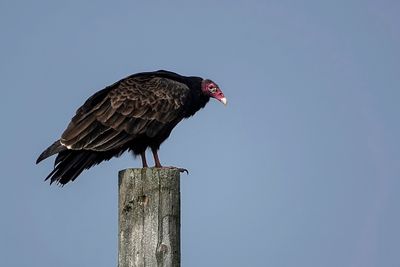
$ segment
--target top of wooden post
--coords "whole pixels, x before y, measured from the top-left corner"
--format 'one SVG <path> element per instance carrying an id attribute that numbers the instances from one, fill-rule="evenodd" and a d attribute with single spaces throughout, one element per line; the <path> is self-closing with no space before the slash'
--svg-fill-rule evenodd
<path id="1" fill-rule="evenodd" d="M 141 176 L 145 175 L 145 176 L 150 178 L 153 177 L 162 177 L 166 178 L 171 177 L 179 178 L 180 177 L 180 173 L 179 169 L 173 168 L 164 168 L 149 167 L 145 168 L 130 168 L 124 169 L 119 171 L 119 186 L 121 186 L 121 184 L 123 177 L 127 175 L 129 176 L 136 177 L 141 175 Z"/>

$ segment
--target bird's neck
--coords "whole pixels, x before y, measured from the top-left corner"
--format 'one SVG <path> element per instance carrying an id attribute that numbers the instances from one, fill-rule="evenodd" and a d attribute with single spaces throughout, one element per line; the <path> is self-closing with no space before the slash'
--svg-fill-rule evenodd
<path id="1" fill-rule="evenodd" d="M 210 97 L 203 94 L 201 90 L 191 90 L 190 98 L 186 107 L 186 111 L 184 117 L 187 118 L 194 115 L 196 112 L 202 108 L 206 107 L 205 106 L 208 102 L 210 98 Z"/>

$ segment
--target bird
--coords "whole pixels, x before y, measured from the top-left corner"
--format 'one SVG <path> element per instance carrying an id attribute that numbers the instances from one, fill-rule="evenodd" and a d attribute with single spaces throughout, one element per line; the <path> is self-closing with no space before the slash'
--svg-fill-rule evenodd
<path id="1" fill-rule="evenodd" d="M 44 180 L 50 180 L 50 184 L 55 182 L 62 186 L 74 180 L 85 170 L 102 162 L 121 155 L 127 151 L 131 151 L 135 157 L 140 155 L 143 168 L 148 167 L 145 153 L 147 149 L 151 150 L 156 168 L 164 168 L 159 159 L 158 152 L 160 146 L 170 135 L 174 127 L 183 120 L 192 116 L 201 109 L 213 98 L 226 105 L 228 101 L 215 81 L 195 76 L 185 76 L 166 70 L 136 73 L 122 79 L 90 96 L 78 109 L 60 138 L 43 151 L 37 159 L 36 164 L 49 157 L 57 154 L 54 163 L 54 168 Z M 179 167 L 179 171 L 188 171 Z"/>

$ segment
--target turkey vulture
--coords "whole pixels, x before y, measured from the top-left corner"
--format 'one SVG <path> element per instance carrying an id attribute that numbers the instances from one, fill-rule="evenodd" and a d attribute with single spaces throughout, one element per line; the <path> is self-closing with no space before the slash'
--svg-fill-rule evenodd
<path id="1" fill-rule="evenodd" d="M 64 185 L 70 181 L 74 181 L 82 171 L 113 157 L 117 157 L 127 150 L 132 151 L 135 156 L 140 154 L 143 167 L 148 167 L 145 155 L 145 151 L 149 146 L 154 156 L 155 167 L 162 168 L 157 152 L 162 142 L 168 138 L 173 128 L 183 119 L 194 115 L 197 111 L 205 106 L 211 97 L 216 99 L 226 105 L 226 99 L 216 83 L 211 80 L 193 76 L 189 77 L 163 70 L 152 72 L 144 72 L 131 75 L 99 91 L 93 95 L 79 108 L 61 137 L 45 150 L 37 159 L 36 164 L 53 155 L 58 154 L 55 160 L 54 167 L 45 180 L 50 179 L 50 184 L 54 182 Z"/>

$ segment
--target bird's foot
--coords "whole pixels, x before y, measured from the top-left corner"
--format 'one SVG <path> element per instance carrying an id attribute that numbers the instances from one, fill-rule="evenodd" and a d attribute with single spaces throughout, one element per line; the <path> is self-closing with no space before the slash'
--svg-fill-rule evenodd
<path id="1" fill-rule="evenodd" d="M 187 169 L 183 168 L 176 167 L 172 166 L 159 166 L 158 168 L 174 169 L 176 169 L 180 171 L 181 173 L 186 172 L 188 176 L 189 172 Z M 156 165 L 155 167 L 157 167 Z"/>
<path id="2" fill-rule="evenodd" d="M 183 168 L 177 168 L 180 172 L 181 173 L 187 172 L 185 173 L 188 175 L 189 175 L 189 171 L 187 169 Z"/>

